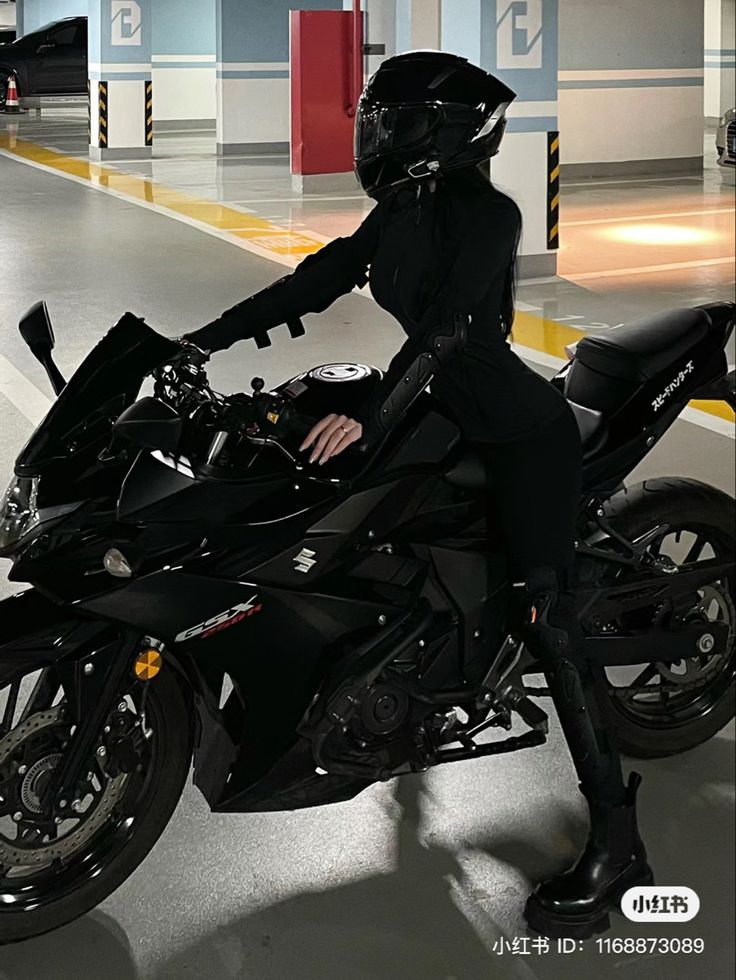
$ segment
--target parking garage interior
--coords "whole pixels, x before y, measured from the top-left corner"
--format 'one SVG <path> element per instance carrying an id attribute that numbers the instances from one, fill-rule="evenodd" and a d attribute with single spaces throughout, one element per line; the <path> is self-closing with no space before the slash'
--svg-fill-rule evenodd
<path id="1" fill-rule="evenodd" d="M 465 762 L 379 784 L 340 806 L 272 813 L 212 814 L 192 785 L 187 786 L 174 817 L 148 858 L 97 910 L 51 934 L 0 949 L 0 977 L 10 980 L 133 980 L 335 978 L 632 977 L 636 980 L 684 980 L 705 971 L 718 980 L 734 975 L 734 724 L 682 756 L 625 762 L 643 774 L 640 819 L 659 881 L 696 889 L 702 909 L 690 926 L 660 925 L 658 935 L 699 935 L 706 943 L 701 956 L 595 952 L 513 954 L 503 941 L 528 934 L 521 912 L 531 885 L 575 856 L 585 836 L 583 805 L 555 715 L 547 744 L 531 752 Z M 145 0 L 130 4 L 96 0 L 0 0 L 0 26 L 25 36 L 86 17 L 83 86 L 36 89 L 30 76 L 17 71 L 18 107 L 0 113 L 0 484 L 11 480 L 15 458 L 53 403 L 47 379 L 16 329 L 29 306 L 45 299 L 54 325 L 57 363 L 67 377 L 126 309 L 168 336 L 179 338 L 285 274 L 335 238 L 352 234 L 373 206 L 336 148 L 331 162 L 315 164 L 307 149 L 329 138 L 306 110 L 297 114 L 294 72 L 301 69 L 293 26 L 312 11 L 352 11 L 352 0 Z M 524 223 L 512 344 L 528 366 L 550 379 L 581 338 L 672 309 L 734 300 L 735 0 L 363 0 L 363 79 L 394 54 L 413 49 L 449 50 L 495 72 L 517 91 L 502 150 L 491 164 L 491 178 L 519 203 Z M 306 336 L 294 342 L 283 327 L 265 352 L 241 343 L 209 364 L 210 381 L 220 392 L 246 390 L 254 374 L 271 387 L 317 364 L 345 361 L 385 367 L 403 340 L 401 328 L 362 287 L 306 320 Z M 663 476 L 692 477 L 735 496 L 734 411 L 721 401 L 695 399 L 632 474 L 631 483 Z M 652 927 L 614 917 L 612 936 L 650 936 Z M 18 591 L 0 558 L 0 599 Z M 0 76 L 11 77 L 11 57 L 1 45 Z M 522 6 L 518 35 L 504 32 Z"/>

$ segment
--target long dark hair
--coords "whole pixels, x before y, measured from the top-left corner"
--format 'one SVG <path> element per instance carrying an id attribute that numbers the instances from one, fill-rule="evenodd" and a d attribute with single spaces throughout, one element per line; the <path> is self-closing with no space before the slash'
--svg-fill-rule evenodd
<path id="1" fill-rule="evenodd" d="M 518 265 L 517 261 L 522 229 L 522 214 L 515 201 L 507 195 L 496 188 L 491 181 L 490 168 L 490 159 L 479 166 L 466 168 L 456 173 L 467 185 L 479 187 L 487 193 L 490 187 L 494 194 L 507 200 L 511 200 L 516 207 L 519 219 L 510 261 L 504 283 L 501 307 L 500 326 L 504 337 L 508 338 L 511 335 L 515 311 L 515 300 L 518 277 Z"/>
<path id="2" fill-rule="evenodd" d="M 505 338 L 511 337 L 515 310 L 515 302 L 518 279 L 518 251 L 521 237 L 522 225 L 521 213 L 519 213 L 519 222 L 510 262 L 505 279 L 501 308 L 501 328 Z"/>

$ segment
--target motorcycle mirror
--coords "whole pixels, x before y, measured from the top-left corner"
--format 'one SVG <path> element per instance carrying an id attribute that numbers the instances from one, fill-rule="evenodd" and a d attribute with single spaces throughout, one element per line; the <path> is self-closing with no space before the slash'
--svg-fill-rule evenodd
<path id="1" fill-rule="evenodd" d="M 57 395 L 65 388 L 66 382 L 54 362 L 51 353 L 56 345 L 51 321 L 45 301 L 41 301 L 33 305 L 22 318 L 19 323 L 19 329 L 23 339 L 33 354 L 45 369 L 54 390 Z"/>
<path id="2" fill-rule="evenodd" d="M 168 454 L 176 453 L 183 430 L 183 421 L 171 407 L 153 397 L 144 397 L 127 408 L 118 418 L 113 427 L 113 433 L 117 436 L 126 439 L 143 448 L 157 449 Z"/>

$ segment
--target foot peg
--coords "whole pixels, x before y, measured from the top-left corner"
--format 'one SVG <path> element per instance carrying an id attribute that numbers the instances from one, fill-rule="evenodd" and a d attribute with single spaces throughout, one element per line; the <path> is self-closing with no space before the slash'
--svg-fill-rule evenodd
<path id="1" fill-rule="evenodd" d="M 519 693 L 517 693 L 509 699 L 513 708 L 519 715 L 529 728 L 541 732 L 546 735 L 549 729 L 549 721 L 547 713 L 526 696 Z"/>

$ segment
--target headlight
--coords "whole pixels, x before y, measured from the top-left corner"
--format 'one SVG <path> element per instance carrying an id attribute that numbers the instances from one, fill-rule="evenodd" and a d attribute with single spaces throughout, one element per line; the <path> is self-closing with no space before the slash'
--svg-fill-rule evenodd
<path id="1" fill-rule="evenodd" d="M 34 475 L 33 477 L 15 477 L 6 490 L 0 505 L 0 550 L 5 549 L 14 544 L 24 537 L 40 523 L 40 517 L 37 506 L 38 487 L 40 478 Z"/>

